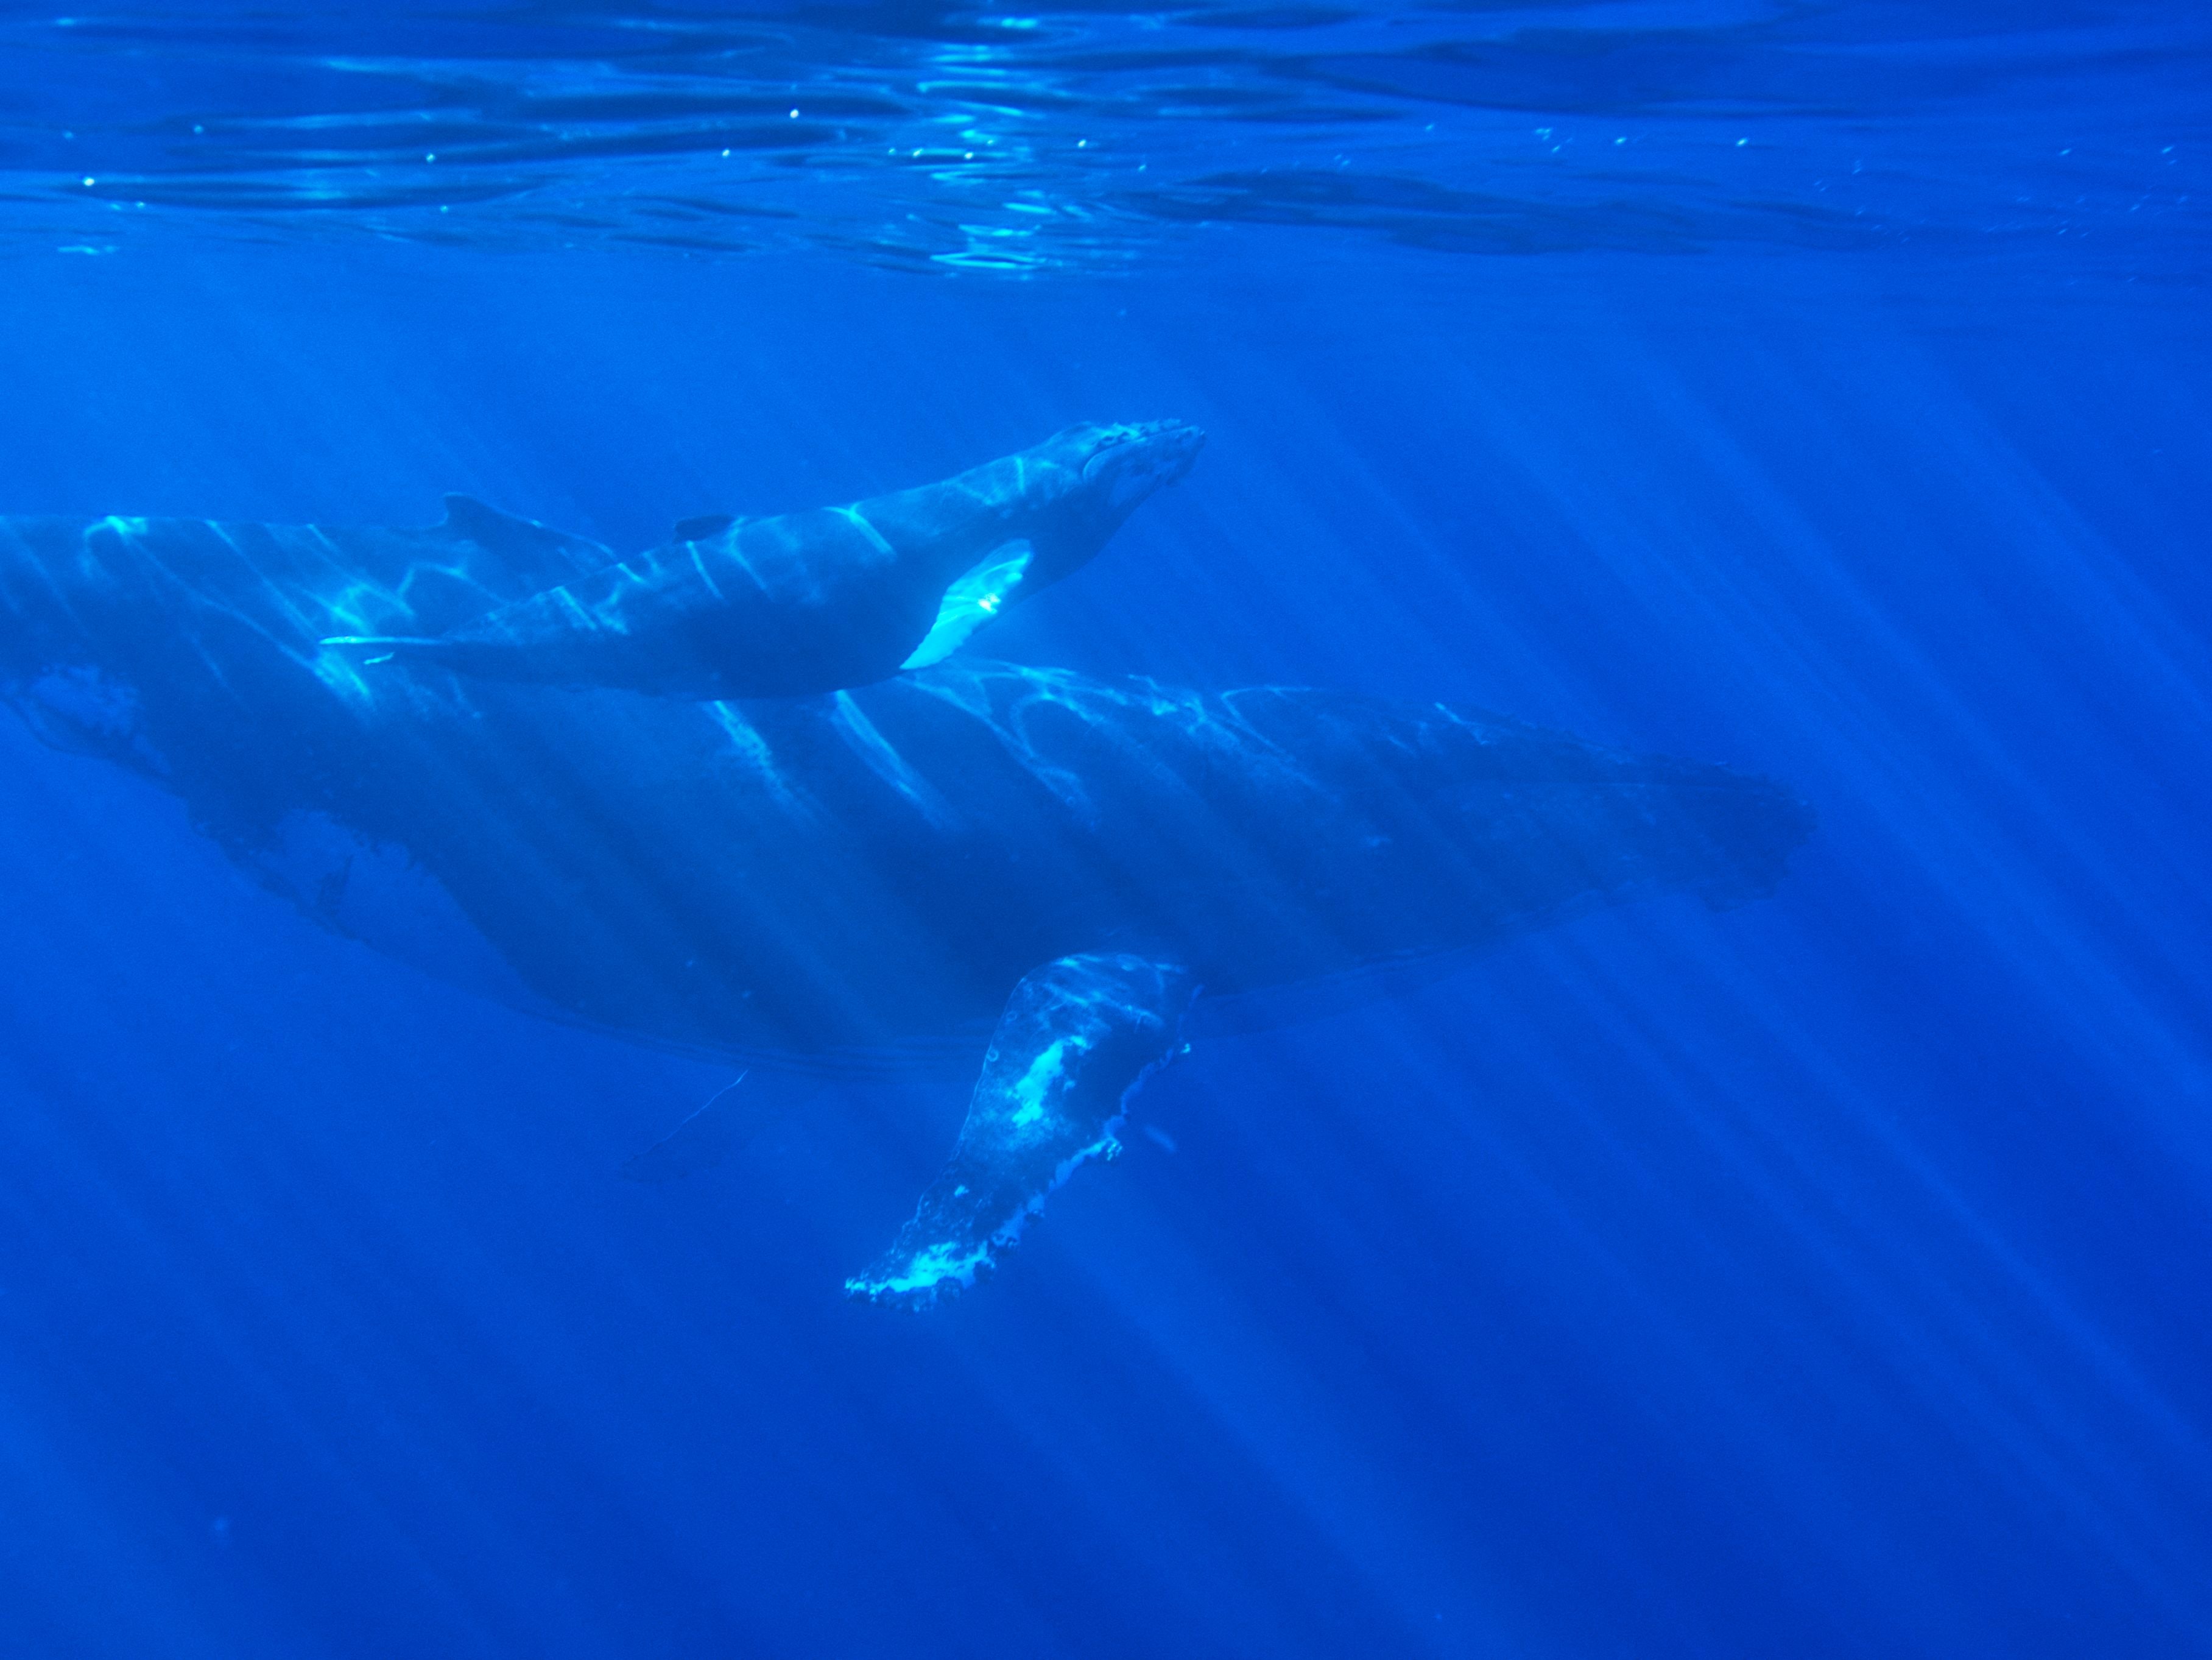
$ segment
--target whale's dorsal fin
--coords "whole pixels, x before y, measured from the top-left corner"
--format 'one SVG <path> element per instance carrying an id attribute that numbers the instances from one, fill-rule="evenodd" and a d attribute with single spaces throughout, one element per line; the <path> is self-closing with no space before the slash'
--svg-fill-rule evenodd
<path id="1" fill-rule="evenodd" d="M 728 514 L 708 514 L 687 518 L 678 521 L 672 528 L 672 539 L 678 542 L 693 542 L 706 539 L 719 534 L 737 521 L 735 516 Z"/>
<path id="2" fill-rule="evenodd" d="M 902 672 L 930 666 L 954 653 L 980 628 L 1002 613 L 1015 595 L 1034 556 L 1033 544 L 1024 539 L 1006 543 L 957 579 L 946 590 L 940 601 L 938 617 L 927 636 L 901 666 Z"/>
<path id="3" fill-rule="evenodd" d="M 586 539 L 495 508 L 466 494 L 449 493 L 442 498 L 447 515 L 440 528 L 459 534 L 495 553 L 531 560 L 584 547 L 598 547 Z"/>
<path id="4" fill-rule="evenodd" d="M 1188 969 L 1131 954 L 1088 953 L 1058 958 L 1023 977 L 1000 1017 L 951 1158 L 887 1253 L 846 1285 L 854 1296 L 915 1308 L 927 1307 L 943 1293 L 970 1284 L 999 1249 L 1011 1245 L 1050 1194 L 1084 1161 L 1115 1155 L 1126 1103 L 1151 1073 L 1181 1052 L 1179 1027 L 1199 988 Z"/>

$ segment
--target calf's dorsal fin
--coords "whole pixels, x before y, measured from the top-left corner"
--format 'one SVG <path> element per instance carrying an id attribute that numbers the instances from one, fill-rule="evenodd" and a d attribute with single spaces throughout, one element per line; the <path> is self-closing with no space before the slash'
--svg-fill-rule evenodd
<path id="1" fill-rule="evenodd" d="M 447 493 L 442 499 L 447 515 L 442 526 L 494 551 L 532 554 L 588 544 L 586 539 L 497 508 L 464 493 Z"/>
<path id="2" fill-rule="evenodd" d="M 736 522 L 735 515 L 727 514 L 708 514 L 689 517 L 678 521 L 672 528 L 672 539 L 678 542 L 695 542 L 718 535 Z"/>

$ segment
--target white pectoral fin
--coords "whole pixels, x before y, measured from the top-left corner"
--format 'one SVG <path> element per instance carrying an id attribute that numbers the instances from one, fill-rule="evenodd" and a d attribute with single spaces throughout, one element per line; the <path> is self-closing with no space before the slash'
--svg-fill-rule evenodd
<path id="1" fill-rule="evenodd" d="M 1034 546 L 1025 539 L 1017 539 L 1000 545 L 945 589 L 935 623 L 923 641 L 901 666 L 903 672 L 926 667 L 940 661 L 962 647 L 976 630 L 1001 613 L 1019 586 L 1034 556 Z"/>
<path id="2" fill-rule="evenodd" d="M 1115 1154 L 1126 1102 L 1149 1073 L 1180 1052 L 1180 1023 L 1199 989 L 1188 969 L 1134 955 L 1101 953 L 1060 958 L 1020 981 L 1001 1016 L 951 1158 L 889 1250 L 846 1286 L 850 1293 L 918 1309 L 972 1281 L 999 1250 L 1012 1244 L 1051 1192 L 1087 1160 Z"/>

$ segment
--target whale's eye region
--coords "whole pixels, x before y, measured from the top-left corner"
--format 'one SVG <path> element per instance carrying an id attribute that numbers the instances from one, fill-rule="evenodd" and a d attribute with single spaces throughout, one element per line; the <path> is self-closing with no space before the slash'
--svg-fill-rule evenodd
<path id="1" fill-rule="evenodd" d="M 1082 471 L 1086 483 L 1096 483 L 1129 458 L 1128 453 L 1136 435 L 1133 429 L 1119 429 L 1112 431 L 1097 441 L 1091 453 L 1085 460 Z"/>

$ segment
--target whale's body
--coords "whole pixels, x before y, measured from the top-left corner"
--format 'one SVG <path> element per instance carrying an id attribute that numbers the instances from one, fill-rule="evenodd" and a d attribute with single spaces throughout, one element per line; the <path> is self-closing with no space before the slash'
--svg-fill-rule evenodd
<path id="1" fill-rule="evenodd" d="M 609 688 L 562 690 L 428 672 L 382 676 L 316 646 L 339 617 L 424 620 L 496 605 L 590 557 L 590 547 L 464 503 L 434 531 L 346 532 L 143 520 L 0 521 L 0 690 L 47 739 L 157 778 L 238 859 L 322 922 L 527 1006 L 653 1042 L 825 1063 L 966 1043 L 984 1067 L 955 1158 L 891 1252 L 853 1284 L 872 1296 L 915 1302 L 969 1279 L 1077 1163 L 1111 1146 L 1125 1092 L 1177 1048 L 1185 1011 L 1464 952 L 1593 907 L 1684 889 L 1727 902 L 1770 887 L 1810 820 L 1780 786 L 1712 765 L 1621 753 L 1479 711 L 1272 687 L 1209 695 L 1017 666 L 952 662 L 850 692 L 766 702 L 692 701 Z"/>
<path id="2" fill-rule="evenodd" d="M 617 687 L 694 698 L 787 696 L 852 688 L 943 660 L 979 628 L 1087 563 L 1144 499 L 1188 471 L 1205 435 L 1179 421 L 1073 426 L 1041 444 L 938 482 L 849 504 L 755 520 L 715 517 L 680 524 L 673 541 L 619 562 L 612 562 L 434 635 L 342 635 L 327 642 L 372 662 L 395 658 L 483 677 L 546 684 Z"/>

